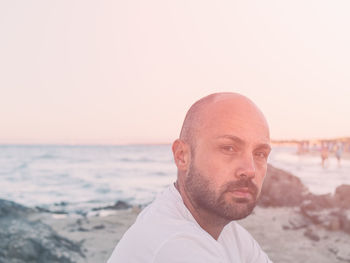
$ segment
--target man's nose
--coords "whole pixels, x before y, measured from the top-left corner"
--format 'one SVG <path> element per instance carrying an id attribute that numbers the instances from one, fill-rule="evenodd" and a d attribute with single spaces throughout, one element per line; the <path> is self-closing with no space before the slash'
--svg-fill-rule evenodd
<path id="1" fill-rule="evenodd" d="M 239 169 L 237 169 L 236 177 L 240 178 L 244 177 L 249 178 L 254 178 L 255 176 L 256 171 L 255 166 L 254 158 L 252 154 L 246 154 L 239 160 L 240 162 L 238 165 Z"/>

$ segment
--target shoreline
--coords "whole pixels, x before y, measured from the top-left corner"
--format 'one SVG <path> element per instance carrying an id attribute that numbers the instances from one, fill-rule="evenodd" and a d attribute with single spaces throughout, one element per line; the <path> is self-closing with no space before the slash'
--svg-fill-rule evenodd
<path id="1" fill-rule="evenodd" d="M 341 231 L 330 231 L 320 226 L 315 225 L 302 227 L 298 229 L 292 229 L 291 220 L 297 220 L 300 216 L 297 212 L 295 207 L 265 207 L 257 206 L 251 215 L 244 219 L 238 221 L 257 241 L 273 262 L 282 262 L 289 263 L 300 262 L 337 263 L 350 262 L 350 235 Z M 140 210 L 132 209 L 118 210 L 114 214 L 103 217 L 97 216 L 83 219 L 65 218 L 53 218 L 52 215 L 46 215 L 40 219 L 51 227 L 59 234 L 73 241 L 81 244 L 85 257 L 78 260 L 77 263 L 93 263 L 106 262 L 118 242 L 124 233 L 131 225 L 135 220 Z M 320 239 L 311 238 L 306 234 L 309 230 Z"/>
<path id="2" fill-rule="evenodd" d="M 113 214 L 106 216 L 95 216 L 87 218 L 73 218 L 71 217 L 56 219 L 49 215 L 45 215 L 41 220 L 46 224 L 51 226 L 55 232 L 73 241 L 81 244 L 82 250 L 85 254 L 85 258 L 80 258 L 76 263 L 93 263 L 106 262 L 108 259 L 118 241 L 119 241 L 124 233 L 134 222 L 139 212 L 137 209 L 130 208 L 123 210 L 116 210 Z"/>
<path id="3" fill-rule="evenodd" d="M 337 195 L 312 195 L 298 177 L 270 165 L 267 174 L 262 191 L 262 197 L 251 215 L 242 220 L 238 221 L 257 241 L 273 262 L 289 263 L 300 262 L 337 263 L 350 262 L 350 184 L 339 188 Z M 142 208 L 119 201 L 113 205 L 94 209 L 95 214 L 63 214 L 24 207 L 18 204 L 2 200 L 6 203 L 0 209 L 0 224 L 5 225 L 2 230 L 6 234 L 0 232 L 0 237 L 7 237 L 6 224 L 12 224 L 13 219 L 17 220 L 16 227 L 20 226 L 24 222 L 26 226 L 24 230 L 18 229 L 20 234 L 26 231 L 33 235 L 28 237 L 22 237 L 16 242 L 23 242 L 21 250 L 15 250 L 16 256 L 25 258 L 18 263 L 26 262 L 24 252 L 33 257 L 42 252 L 31 251 L 33 242 L 36 244 L 42 242 L 44 248 L 38 251 L 49 251 L 56 250 L 50 259 L 36 260 L 36 262 L 61 262 L 62 255 L 68 258 L 65 262 L 92 263 L 106 262 L 120 239 L 125 232 L 134 222 Z M 46 234 L 41 237 L 37 237 L 37 233 L 41 233 L 43 229 Z M 3 258 L 0 253 L 0 263 Z M 34 236 L 37 240 L 32 240 Z"/>

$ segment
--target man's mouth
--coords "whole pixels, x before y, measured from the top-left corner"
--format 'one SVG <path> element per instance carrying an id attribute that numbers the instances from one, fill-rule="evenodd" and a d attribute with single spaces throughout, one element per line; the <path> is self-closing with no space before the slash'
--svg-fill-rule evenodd
<path id="1" fill-rule="evenodd" d="M 254 201 L 257 199 L 258 189 L 256 185 L 250 180 L 243 180 L 243 179 L 236 182 L 231 183 L 226 186 L 226 191 L 224 192 L 228 192 L 232 197 L 236 199 L 236 201 L 240 200 L 241 201 L 250 201 L 248 200 Z"/>
<path id="2" fill-rule="evenodd" d="M 238 188 L 231 190 L 233 191 L 230 191 L 236 198 L 240 198 L 251 199 L 253 198 L 254 194 L 251 189 L 250 189 L 247 187 L 240 187 L 242 188 Z"/>

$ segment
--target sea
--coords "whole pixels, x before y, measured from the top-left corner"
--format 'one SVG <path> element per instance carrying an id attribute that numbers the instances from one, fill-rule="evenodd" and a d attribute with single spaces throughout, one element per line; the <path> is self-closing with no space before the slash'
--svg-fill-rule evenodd
<path id="1" fill-rule="evenodd" d="M 37 207 L 59 213 L 78 214 L 87 214 L 100 208 L 112 205 L 118 201 L 123 201 L 133 205 L 143 206 L 151 202 L 157 194 L 176 180 L 176 170 L 171 151 L 171 145 L 125 145 L 117 146 L 113 145 L 93 146 L 53 145 L 0 145 L 0 198 L 10 200 L 31 207 Z M 333 156 L 329 159 L 325 168 L 321 167 L 321 159 L 319 155 L 298 155 L 296 147 L 290 146 L 275 146 L 270 154 L 269 163 L 298 176 L 311 192 L 318 194 L 333 193 L 336 187 L 342 184 L 350 184 L 350 160 L 343 160 L 340 167 L 337 162 Z"/>

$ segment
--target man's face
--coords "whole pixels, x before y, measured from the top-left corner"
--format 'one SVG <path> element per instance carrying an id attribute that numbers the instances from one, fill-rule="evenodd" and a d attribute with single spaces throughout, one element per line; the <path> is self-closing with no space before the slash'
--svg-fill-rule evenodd
<path id="1" fill-rule="evenodd" d="M 237 220 L 245 217 L 250 214 L 255 206 L 258 197 L 260 193 L 267 166 L 267 158 L 270 152 L 269 139 L 269 131 L 265 120 L 262 115 L 249 108 L 245 110 L 237 110 L 237 107 L 232 108 L 230 103 L 222 103 L 214 108 L 208 110 L 206 118 L 205 117 L 195 135 L 195 144 L 192 148 L 191 153 L 192 158 L 185 181 L 185 188 L 194 206 L 205 211 L 218 216 L 227 220 Z"/>

